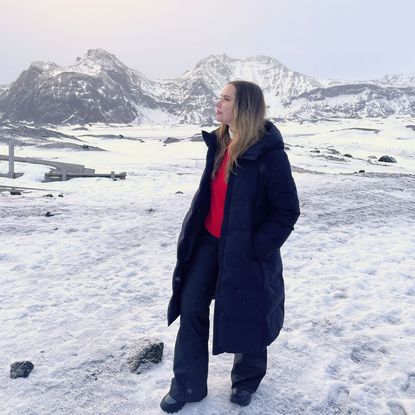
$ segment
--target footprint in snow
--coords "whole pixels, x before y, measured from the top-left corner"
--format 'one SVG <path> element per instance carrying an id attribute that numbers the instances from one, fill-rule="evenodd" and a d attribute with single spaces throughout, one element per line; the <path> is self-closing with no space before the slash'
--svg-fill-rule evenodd
<path id="1" fill-rule="evenodd" d="M 408 415 L 404 408 L 399 402 L 393 401 L 389 401 L 387 404 L 390 410 L 391 415 Z"/>
<path id="2" fill-rule="evenodd" d="M 314 415 L 319 415 L 323 414 L 328 415 L 335 415 L 346 414 L 351 413 L 349 407 L 349 391 L 345 385 L 341 384 L 336 384 L 331 386 L 328 392 L 327 397 L 324 402 L 311 408 L 311 413 Z"/>
<path id="3" fill-rule="evenodd" d="M 402 389 L 407 394 L 415 397 L 415 373 L 409 373 L 408 376 L 407 380 L 403 386 Z"/>
<path id="4" fill-rule="evenodd" d="M 325 318 L 321 320 L 315 320 L 311 321 L 311 332 L 314 337 L 316 333 L 319 335 L 333 336 L 337 337 L 341 337 L 343 334 L 344 327 L 336 321 L 328 319 L 329 318 Z"/>
<path id="5" fill-rule="evenodd" d="M 347 409 L 349 401 L 349 391 L 345 385 L 335 385 L 329 392 L 327 399 L 328 404 L 330 408 L 338 409 L 339 413 L 343 413 L 341 411 Z"/>
<path id="6" fill-rule="evenodd" d="M 326 372 L 331 379 L 338 380 L 341 378 L 342 374 L 342 370 L 341 366 L 338 361 L 332 361 L 326 368 Z"/>
<path id="7" fill-rule="evenodd" d="M 354 346 L 351 352 L 350 357 L 352 361 L 358 364 L 362 364 L 373 367 L 381 365 L 384 357 L 387 351 L 382 347 L 377 347 L 375 342 L 364 342 Z"/>

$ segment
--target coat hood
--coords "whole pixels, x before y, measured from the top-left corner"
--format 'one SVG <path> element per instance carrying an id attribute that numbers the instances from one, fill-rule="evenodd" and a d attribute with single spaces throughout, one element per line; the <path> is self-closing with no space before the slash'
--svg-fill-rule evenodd
<path id="1" fill-rule="evenodd" d="M 284 144 L 282 136 L 279 130 L 274 124 L 267 120 L 265 123 L 265 132 L 258 142 L 249 147 L 241 156 L 241 158 L 254 160 L 262 154 L 275 147 L 280 149 L 284 149 Z M 208 148 L 217 148 L 217 138 L 216 133 L 218 130 L 211 131 L 213 132 L 202 131 L 202 136 Z"/>

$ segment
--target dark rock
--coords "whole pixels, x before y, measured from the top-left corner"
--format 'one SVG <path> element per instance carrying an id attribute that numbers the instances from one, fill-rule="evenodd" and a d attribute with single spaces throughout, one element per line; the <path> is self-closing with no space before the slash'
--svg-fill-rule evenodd
<path id="1" fill-rule="evenodd" d="M 124 135 L 120 134 L 119 135 L 120 138 L 124 138 Z"/>
<path id="2" fill-rule="evenodd" d="M 107 151 L 99 147 L 88 145 L 86 146 L 89 148 L 85 148 L 85 145 L 80 145 L 72 143 L 66 142 L 48 142 L 50 143 L 38 144 L 38 147 L 47 148 L 59 148 L 57 149 L 64 148 L 71 149 L 81 151 L 86 151 L 84 150 L 93 151 Z M 32 145 L 29 143 L 25 143 L 22 145 Z"/>
<path id="3" fill-rule="evenodd" d="M 376 133 L 376 134 L 380 132 L 380 130 L 378 129 L 368 128 L 355 127 L 351 128 L 347 128 L 343 130 L 352 130 L 365 131 L 372 132 Z"/>
<path id="4" fill-rule="evenodd" d="M 359 170 L 359 173 L 365 173 L 365 170 Z"/>
<path id="5" fill-rule="evenodd" d="M 320 153 L 320 150 L 316 149 L 312 150 L 309 151 L 312 153 Z"/>
<path id="6" fill-rule="evenodd" d="M 64 197 L 63 193 L 59 193 L 58 196 L 59 197 Z"/>
<path id="7" fill-rule="evenodd" d="M 175 194 L 183 194 L 183 192 L 182 191 L 179 191 L 175 192 Z"/>
<path id="8" fill-rule="evenodd" d="M 83 134 L 82 137 L 92 137 L 106 139 L 114 139 L 125 138 L 124 136 L 122 137 L 121 138 L 119 134 Z"/>
<path id="9" fill-rule="evenodd" d="M 190 138 L 190 141 L 195 142 L 199 142 L 203 141 L 203 138 L 201 133 L 198 133 L 194 135 Z"/>
<path id="10" fill-rule="evenodd" d="M 342 157 L 345 157 L 352 158 L 353 156 L 347 153 L 342 155 L 344 156 Z"/>
<path id="11" fill-rule="evenodd" d="M 10 194 L 13 195 L 21 195 L 21 191 L 14 188 L 13 187 L 10 191 Z"/>
<path id="12" fill-rule="evenodd" d="M 44 148 L 65 148 L 79 150 L 84 150 L 82 144 L 78 144 L 81 140 L 72 135 L 64 134 L 49 128 L 23 125 L 6 123 L 2 126 L 0 121 L 0 142 L 8 143 L 10 139 L 16 137 L 16 145 L 23 146 L 31 146 L 33 145 Z M 106 151 L 98 147 L 89 146 L 88 150 L 101 151 Z"/>
<path id="13" fill-rule="evenodd" d="M 370 155 L 369 157 L 368 155 L 368 159 L 377 159 L 378 157 L 374 155 Z"/>
<path id="14" fill-rule="evenodd" d="M 127 359 L 127 363 L 132 373 L 140 374 L 149 369 L 154 365 L 159 363 L 162 361 L 164 345 L 163 342 L 157 340 L 145 338 L 140 340 L 137 344 L 132 347 L 129 357 Z"/>
<path id="15" fill-rule="evenodd" d="M 415 125 L 406 125 L 406 128 L 408 128 L 414 131 L 415 131 Z"/>
<path id="16" fill-rule="evenodd" d="M 45 217 L 50 217 L 54 216 L 54 214 L 48 211 L 47 211 L 45 215 Z"/>
<path id="17" fill-rule="evenodd" d="M 326 159 L 329 160 L 342 162 L 346 162 L 347 160 L 342 157 L 340 157 L 333 155 L 329 155 L 325 156 L 322 156 Z"/>
<path id="18" fill-rule="evenodd" d="M 290 151 L 290 147 L 286 146 L 284 146 L 284 149 L 288 151 Z"/>
<path id="19" fill-rule="evenodd" d="M 155 212 L 156 210 L 152 208 L 148 208 L 150 209 L 146 209 L 146 212 L 151 213 Z"/>
<path id="20" fill-rule="evenodd" d="M 331 154 L 337 155 L 341 154 L 340 152 L 335 149 L 331 148 L 328 148 L 327 151 Z"/>
<path id="21" fill-rule="evenodd" d="M 168 137 L 165 141 L 164 139 L 164 143 L 167 144 L 168 144 L 181 141 L 180 139 L 173 137 Z"/>
<path id="22" fill-rule="evenodd" d="M 14 379 L 21 377 L 28 377 L 31 371 L 33 370 L 34 366 L 32 362 L 28 361 L 19 361 L 11 364 L 10 369 L 10 376 L 13 380 Z"/>
<path id="23" fill-rule="evenodd" d="M 53 194 L 47 194 L 43 195 L 43 197 L 48 197 L 53 198 Z"/>
<path id="24" fill-rule="evenodd" d="M 13 124 L 6 124 L 0 131 L 7 137 L 21 137 L 30 138 L 35 140 L 44 141 L 43 139 L 47 138 L 70 139 L 77 141 L 79 141 L 75 136 L 62 133 L 55 130 L 50 129 L 43 127 L 38 127 L 25 125 Z"/>
<path id="25" fill-rule="evenodd" d="M 396 163 L 396 159 L 390 156 L 385 155 L 381 157 L 377 160 L 380 162 L 395 163 Z"/>

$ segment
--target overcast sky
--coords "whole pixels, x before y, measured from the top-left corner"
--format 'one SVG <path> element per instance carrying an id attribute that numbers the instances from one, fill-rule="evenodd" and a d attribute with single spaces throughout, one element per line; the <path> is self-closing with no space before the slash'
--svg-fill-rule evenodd
<path id="1" fill-rule="evenodd" d="M 234 58 L 244 58 L 261 54 L 274 57 L 291 69 L 317 78 L 346 79 L 373 79 L 389 73 L 415 73 L 415 0 L 172 0 L 0 0 L 0 84 L 10 83 L 35 60 L 51 61 L 61 65 L 69 65 L 92 48 L 103 48 L 114 54 L 127 65 L 138 70 L 150 78 L 173 78 L 194 67 L 197 61 L 211 54 L 225 53 Z"/>

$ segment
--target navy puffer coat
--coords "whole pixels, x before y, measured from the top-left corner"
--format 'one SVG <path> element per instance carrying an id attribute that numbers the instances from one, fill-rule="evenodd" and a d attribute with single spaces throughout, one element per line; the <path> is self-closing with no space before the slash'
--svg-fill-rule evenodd
<path id="1" fill-rule="evenodd" d="M 238 159 L 239 167 L 229 176 L 219 248 L 219 270 L 215 296 L 213 347 L 213 355 L 224 352 L 245 353 L 258 351 L 274 341 L 282 328 L 284 316 L 284 287 L 280 249 L 292 231 L 300 213 L 296 188 L 280 131 L 271 123 L 267 121 L 265 134 L 243 154 Z M 184 219 L 178 242 L 177 261 L 173 276 L 173 291 L 168 310 L 168 322 L 169 326 L 180 314 L 180 292 L 186 277 L 186 269 L 210 206 L 210 180 L 217 148 L 217 138 L 215 132 L 210 133 L 203 131 L 203 137 L 208 147 L 205 169 L 202 176 L 199 187 L 192 201 L 191 206 Z"/>

